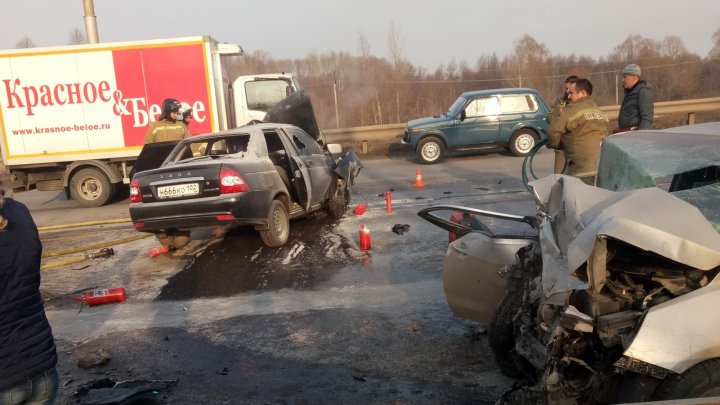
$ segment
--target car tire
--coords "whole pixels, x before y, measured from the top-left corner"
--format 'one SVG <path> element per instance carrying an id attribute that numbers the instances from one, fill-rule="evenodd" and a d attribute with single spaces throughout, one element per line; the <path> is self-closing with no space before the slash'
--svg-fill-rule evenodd
<path id="1" fill-rule="evenodd" d="M 434 164 L 442 161 L 445 155 L 445 145 L 438 137 L 430 136 L 419 140 L 416 151 L 417 157 L 421 164 Z"/>
<path id="2" fill-rule="evenodd" d="M 522 304 L 523 293 L 521 289 L 515 290 L 508 290 L 493 314 L 489 327 L 488 334 L 488 342 L 494 356 L 496 363 L 504 375 L 513 378 L 519 378 L 524 375 L 517 363 L 516 359 L 519 356 L 515 350 L 515 324 L 514 319 Z"/>
<path id="3" fill-rule="evenodd" d="M 344 179 L 338 179 L 328 203 L 328 212 L 331 217 L 335 219 L 339 219 L 346 213 L 350 200 L 350 191 L 347 185 L 347 181 Z"/>
<path id="4" fill-rule="evenodd" d="M 278 247 L 284 245 L 287 241 L 289 237 L 289 229 L 290 229 L 288 212 L 284 204 L 278 200 L 273 200 L 271 204 L 268 216 L 268 229 L 259 231 L 262 241 L 269 247 Z"/>
<path id="5" fill-rule="evenodd" d="M 653 400 L 668 400 L 692 398 L 702 398 L 720 396 L 720 358 L 714 358 L 700 363 L 692 367 L 681 374 L 669 376 L 660 384 L 658 389 L 653 396 Z"/>
<path id="6" fill-rule="evenodd" d="M 168 230 L 167 232 L 161 233 L 156 233 L 156 237 L 162 246 L 167 246 L 171 247 L 175 249 L 179 249 L 184 247 L 189 244 L 190 240 L 190 231 Z"/>
<path id="7" fill-rule="evenodd" d="M 522 129 L 515 132 L 510 139 L 509 148 L 512 154 L 516 156 L 521 157 L 527 156 L 531 149 L 536 145 L 537 141 L 537 137 L 535 133 L 531 130 L 527 129 Z"/>
<path id="8" fill-rule="evenodd" d="M 103 205 L 111 199 L 114 194 L 114 184 L 110 183 L 109 179 L 101 170 L 94 168 L 86 168 L 80 170 L 71 177 L 69 186 L 72 199 L 76 201 L 83 207 L 98 207 Z"/>

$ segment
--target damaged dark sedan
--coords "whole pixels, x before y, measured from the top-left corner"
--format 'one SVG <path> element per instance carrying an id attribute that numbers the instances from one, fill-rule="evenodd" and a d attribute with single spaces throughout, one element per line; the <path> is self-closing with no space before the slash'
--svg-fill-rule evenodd
<path id="1" fill-rule="evenodd" d="M 284 245 L 289 238 L 290 220 L 324 209 L 334 217 L 342 217 L 349 203 L 351 186 L 362 165 L 352 149 L 336 161 L 333 155 L 342 152 L 339 144 L 325 144 L 298 127 L 290 124 L 258 123 L 218 133 L 191 137 L 178 143 L 160 167 L 135 174 L 131 183 L 130 214 L 137 231 L 155 233 L 162 245 L 178 248 L 188 244 L 190 229 L 235 226 L 254 226 L 267 246 L 276 247 Z"/>

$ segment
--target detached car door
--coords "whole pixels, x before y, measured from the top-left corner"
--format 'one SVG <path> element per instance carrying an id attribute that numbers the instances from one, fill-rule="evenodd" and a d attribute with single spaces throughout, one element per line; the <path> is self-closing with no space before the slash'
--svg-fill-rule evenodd
<path id="1" fill-rule="evenodd" d="M 457 124 L 456 140 L 455 147 L 474 146 L 498 141 L 497 140 L 499 127 L 499 105 L 498 98 L 494 96 L 480 97 L 470 100 L 465 108 L 465 119 L 461 121 Z"/>
<path id="2" fill-rule="evenodd" d="M 316 209 L 323 204 L 333 177 L 333 160 L 328 161 L 328 157 L 318 143 L 304 131 L 298 128 L 288 128 L 287 132 L 294 147 L 297 152 L 299 160 L 306 169 L 309 175 L 307 181 L 310 185 L 308 190 L 309 202 L 309 209 Z"/>

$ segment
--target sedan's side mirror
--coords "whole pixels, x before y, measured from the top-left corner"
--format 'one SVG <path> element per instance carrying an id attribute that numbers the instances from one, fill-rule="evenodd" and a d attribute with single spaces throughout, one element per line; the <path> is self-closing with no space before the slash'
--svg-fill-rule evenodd
<path id="1" fill-rule="evenodd" d="M 463 108 L 463 110 L 461 110 L 460 115 L 459 117 L 460 121 L 464 121 L 466 118 L 466 112 Z"/>
<path id="2" fill-rule="evenodd" d="M 339 144 L 330 143 L 330 144 L 325 145 L 327 146 L 327 150 L 332 154 L 340 154 L 342 151 L 342 146 Z"/>

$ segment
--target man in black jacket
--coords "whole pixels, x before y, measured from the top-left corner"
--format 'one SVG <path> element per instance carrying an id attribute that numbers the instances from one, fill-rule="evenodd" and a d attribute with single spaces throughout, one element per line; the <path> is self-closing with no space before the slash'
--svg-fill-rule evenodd
<path id="1" fill-rule="evenodd" d="M 622 84 L 624 88 L 624 97 L 620 109 L 618 119 L 618 128 L 613 132 L 622 132 L 639 129 L 651 129 L 654 118 L 654 90 L 648 85 L 646 81 L 641 79 L 641 68 L 636 64 L 630 64 L 625 67 L 622 72 Z"/>
<path id="2" fill-rule="evenodd" d="M 45 405 L 54 403 L 58 390 L 57 356 L 51 328 L 45 313 L 43 302 L 39 291 L 40 281 L 40 264 L 42 248 L 37 229 L 29 211 L 23 204 L 5 196 L 2 190 L 2 180 L 0 177 L 0 405 L 30 404 Z"/>

